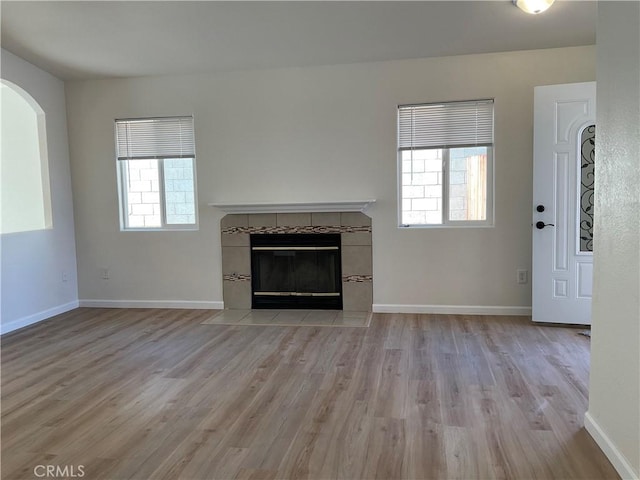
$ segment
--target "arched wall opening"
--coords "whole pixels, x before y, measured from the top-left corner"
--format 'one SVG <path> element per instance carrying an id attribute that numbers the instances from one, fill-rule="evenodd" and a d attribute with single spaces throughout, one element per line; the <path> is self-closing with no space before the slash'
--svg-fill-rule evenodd
<path id="1" fill-rule="evenodd" d="M 2 78 L 0 84 L 1 109 L 0 116 L 0 130 L 1 134 L 0 153 L 0 233 L 4 234 L 48 229 L 52 227 L 51 198 L 47 149 L 45 113 L 32 96 L 20 87 Z"/>

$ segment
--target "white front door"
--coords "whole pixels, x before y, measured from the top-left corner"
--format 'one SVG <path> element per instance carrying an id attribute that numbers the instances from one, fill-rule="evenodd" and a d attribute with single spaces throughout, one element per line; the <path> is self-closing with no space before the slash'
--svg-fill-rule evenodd
<path id="1" fill-rule="evenodd" d="M 534 161 L 533 206 L 532 315 L 533 321 L 540 322 L 589 325 L 591 321 L 591 306 L 593 265 L 592 260 L 594 149 L 596 102 L 596 82 L 535 87 L 534 93 Z"/>

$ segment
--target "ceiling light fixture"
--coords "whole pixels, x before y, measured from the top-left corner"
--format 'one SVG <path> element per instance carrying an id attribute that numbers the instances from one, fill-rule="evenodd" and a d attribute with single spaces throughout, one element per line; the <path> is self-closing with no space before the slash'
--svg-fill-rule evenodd
<path id="1" fill-rule="evenodd" d="M 538 14 L 543 12 L 549 8 L 553 4 L 555 0 L 512 0 L 513 4 L 515 5 L 523 11 L 530 14 Z"/>

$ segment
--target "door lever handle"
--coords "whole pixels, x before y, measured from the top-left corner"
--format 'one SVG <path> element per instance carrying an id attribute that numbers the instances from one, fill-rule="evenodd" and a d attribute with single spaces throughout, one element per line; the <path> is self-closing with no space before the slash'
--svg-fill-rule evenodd
<path id="1" fill-rule="evenodd" d="M 537 221 L 535 225 L 537 229 L 543 229 L 547 226 L 556 226 L 553 224 L 546 224 L 542 221 Z"/>

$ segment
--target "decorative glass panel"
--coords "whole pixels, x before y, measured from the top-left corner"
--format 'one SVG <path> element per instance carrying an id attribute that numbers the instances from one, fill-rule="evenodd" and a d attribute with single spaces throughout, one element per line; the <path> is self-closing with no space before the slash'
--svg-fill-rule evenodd
<path id="1" fill-rule="evenodd" d="M 593 247 L 594 200 L 594 193 L 595 129 L 595 125 L 591 125 L 583 130 L 581 138 L 580 201 L 580 252 L 593 252 Z"/>

